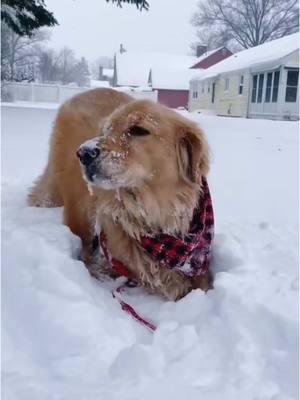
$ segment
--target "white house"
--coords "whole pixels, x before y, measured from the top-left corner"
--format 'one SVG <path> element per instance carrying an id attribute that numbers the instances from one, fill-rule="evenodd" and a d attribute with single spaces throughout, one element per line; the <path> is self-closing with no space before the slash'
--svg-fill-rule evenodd
<path id="1" fill-rule="evenodd" d="M 297 33 L 236 53 L 204 71 L 199 72 L 199 75 L 190 81 L 189 100 L 189 110 L 204 109 L 214 110 L 217 115 L 256 118 L 285 119 L 299 119 L 299 34 Z"/>
<path id="2" fill-rule="evenodd" d="M 173 108 L 188 106 L 189 90 L 189 80 L 194 76 L 197 71 L 207 68 L 219 62 L 232 54 L 227 48 L 221 47 L 208 51 L 206 46 L 197 46 L 197 56 L 185 55 L 181 54 L 134 52 L 121 52 L 116 54 L 114 58 L 114 72 L 113 85 L 116 87 L 130 86 L 131 87 L 144 87 L 148 85 L 158 92 L 158 102 Z"/>
<path id="3" fill-rule="evenodd" d="M 161 68 L 167 68 L 188 69 L 196 62 L 197 58 L 193 56 L 185 55 L 162 53 L 148 52 L 125 52 L 115 54 L 114 67 L 114 86 L 130 86 L 135 87 L 148 85 L 149 73 L 151 69 L 156 67 Z"/>

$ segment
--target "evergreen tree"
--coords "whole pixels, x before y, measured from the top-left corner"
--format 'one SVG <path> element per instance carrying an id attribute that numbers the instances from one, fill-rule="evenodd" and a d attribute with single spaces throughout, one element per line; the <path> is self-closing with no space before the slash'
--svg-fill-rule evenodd
<path id="1" fill-rule="evenodd" d="M 118 3 L 116 4 L 120 7 L 122 7 L 122 3 L 136 4 L 134 5 L 136 5 L 138 9 L 142 10 L 143 9 L 147 10 L 149 9 L 149 5 L 148 1 L 144 0 L 105 0 L 108 2 L 112 1 L 114 3 Z"/>
<path id="2" fill-rule="evenodd" d="M 80 61 L 76 64 L 74 71 L 74 75 L 76 83 L 82 87 L 91 85 L 90 84 L 90 74 L 88 65 L 86 60 L 83 56 Z"/>
<path id="3" fill-rule="evenodd" d="M 44 0 L 2 0 L 1 11 L 1 20 L 5 22 L 15 33 L 21 36 L 27 35 L 31 35 L 35 30 L 41 27 L 49 26 L 53 26 L 57 24 L 57 21 L 51 12 L 46 9 Z"/>
<path id="4" fill-rule="evenodd" d="M 52 12 L 48 11 L 45 6 L 45 0 L 2 0 L 1 11 L 1 20 L 5 22 L 14 32 L 21 36 L 27 35 L 31 35 L 36 29 L 47 26 L 54 26 L 58 24 Z M 117 3 L 121 8 L 123 3 L 134 4 L 141 10 L 149 10 L 149 3 L 145 0 L 105 0 L 108 2 Z"/>

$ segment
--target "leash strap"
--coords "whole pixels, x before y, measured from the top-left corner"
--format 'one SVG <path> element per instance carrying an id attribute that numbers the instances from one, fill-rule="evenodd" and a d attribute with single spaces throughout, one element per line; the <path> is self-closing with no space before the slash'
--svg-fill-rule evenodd
<path id="1" fill-rule="evenodd" d="M 112 267 L 113 271 L 117 273 L 119 276 L 123 276 L 127 278 L 127 281 L 112 291 L 112 295 L 119 303 L 122 309 L 123 310 L 134 318 L 139 323 L 144 326 L 152 332 L 156 331 L 156 326 L 138 314 L 133 307 L 129 304 L 122 300 L 121 295 L 125 288 L 136 287 L 138 283 L 133 280 L 132 273 L 119 261 L 112 258 L 110 254 L 106 245 L 106 240 L 105 236 L 103 232 L 101 232 L 99 240 L 97 234 L 94 238 L 93 243 L 93 248 L 96 249 L 99 245 L 104 255 L 109 262 Z"/>
<path id="2" fill-rule="evenodd" d="M 129 304 L 122 300 L 121 295 L 125 288 L 131 287 L 135 287 L 137 285 L 132 286 L 131 282 L 127 280 L 127 282 L 121 285 L 116 289 L 112 291 L 112 296 L 116 299 L 117 299 L 122 309 L 123 310 L 130 315 L 138 322 L 142 325 L 144 326 L 152 332 L 154 332 L 157 328 L 154 324 L 150 322 L 138 314 L 134 308 Z"/>

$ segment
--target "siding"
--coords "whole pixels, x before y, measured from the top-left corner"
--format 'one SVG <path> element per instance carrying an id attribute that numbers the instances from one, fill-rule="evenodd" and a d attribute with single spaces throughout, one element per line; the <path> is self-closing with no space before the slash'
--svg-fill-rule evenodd
<path id="1" fill-rule="evenodd" d="M 172 90 L 158 89 L 154 89 L 158 91 L 158 102 L 167 106 L 171 108 L 184 107 L 188 107 L 189 90 Z"/>
<path id="2" fill-rule="evenodd" d="M 192 84 L 194 84 L 194 88 L 189 92 L 191 92 L 190 97 L 190 110 L 192 111 L 196 109 L 204 109 L 215 110 L 216 108 L 216 104 L 211 102 L 211 80 L 207 80 L 205 81 L 193 81 Z M 192 96 L 192 92 L 197 90 L 198 94 L 198 98 L 193 100 Z"/>
<path id="3" fill-rule="evenodd" d="M 217 115 L 228 116 L 280 119 L 295 119 L 299 118 L 299 85 L 298 89 L 296 102 L 286 102 L 285 97 L 288 68 L 299 68 L 299 52 L 297 50 L 284 58 L 270 64 L 261 65 L 251 69 L 247 69 L 219 75 L 217 77 L 204 80 L 192 80 L 190 83 L 189 106 L 190 111 L 201 109 L 213 110 Z M 266 73 L 280 68 L 280 77 L 279 84 L 278 101 L 272 105 L 270 102 L 264 104 L 264 99 L 266 88 L 266 77 L 264 80 L 262 103 L 251 103 L 251 96 L 252 74 Z M 209 85 L 211 89 L 213 81 L 215 81 L 215 102 L 212 104 L 212 93 L 207 90 Z M 243 93 L 239 96 L 239 86 L 241 74 L 244 76 Z M 225 91 L 225 85 L 226 79 L 229 79 L 229 88 Z M 197 99 L 193 98 L 193 94 L 196 90 L 198 94 Z M 249 111 L 248 108 L 248 101 L 249 103 Z"/>
<path id="4" fill-rule="evenodd" d="M 216 111 L 217 115 L 227 115 L 241 117 L 247 117 L 248 102 L 249 82 L 250 76 L 249 72 L 241 71 L 241 72 L 230 75 L 223 76 L 219 78 L 216 87 L 217 87 L 216 94 L 217 101 L 216 104 Z M 239 96 L 239 90 L 240 78 L 243 74 L 244 78 L 243 91 Z M 229 87 L 228 91 L 225 91 L 225 85 L 226 79 L 229 79 Z"/>
<path id="5" fill-rule="evenodd" d="M 198 109 L 203 109 L 214 110 L 217 115 L 244 117 L 248 116 L 247 115 L 249 84 L 249 72 L 245 71 L 239 71 L 241 72 L 226 75 L 213 79 L 209 79 L 202 81 L 192 81 L 190 88 L 189 109 L 192 111 Z M 244 75 L 243 93 L 239 96 L 239 90 L 240 76 Z M 212 104 L 212 83 L 215 82 L 215 102 Z M 229 79 L 229 87 L 228 91 L 225 91 L 225 83 L 226 79 Z M 198 98 L 193 100 L 192 94 L 196 89 L 198 93 Z"/>

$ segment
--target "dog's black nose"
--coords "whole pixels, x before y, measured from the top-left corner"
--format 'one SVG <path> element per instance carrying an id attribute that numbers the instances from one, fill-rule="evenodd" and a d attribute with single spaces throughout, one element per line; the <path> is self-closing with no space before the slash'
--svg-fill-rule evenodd
<path id="1" fill-rule="evenodd" d="M 99 148 L 97 147 L 81 146 L 77 151 L 76 153 L 80 161 L 83 165 L 87 166 L 99 156 L 100 152 Z"/>

